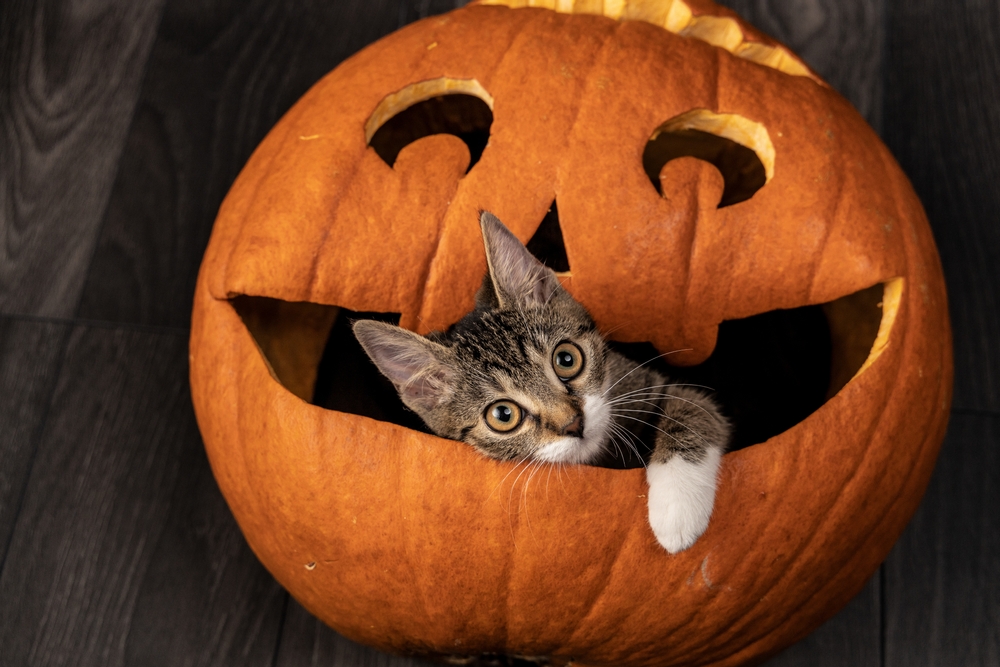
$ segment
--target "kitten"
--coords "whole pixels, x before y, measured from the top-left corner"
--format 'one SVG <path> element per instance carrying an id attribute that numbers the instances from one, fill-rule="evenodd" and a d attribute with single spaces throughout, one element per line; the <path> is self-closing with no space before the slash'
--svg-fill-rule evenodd
<path id="1" fill-rule="evenodd" d="M 489 266 L 473 310 L 445 333 L 435 332 L 426 338 L 397 326 L 363 319 L 353 324 L 354 333 L 377 367 L 396 386 L 402 400 L 439 436 L 464 441 L 492 459 L 524 461 L 530 459 L 555 463 L 594 463 L 611 444 L 629 447 L 639 454 L 638 443 L 652 443 L 647 466 L 649 521 L 658 542 L 671 554 L 688 548 L 706 530 L 714 503 L 717 472 L 731 428 L 711 398 L 695 388 L 672 384 L 661 373 L 633 362 L 609 348 L 587 311 L 561 286 L 554 272 L 540 263 L 494 215 L 482 211 L 480 221 Z"/>

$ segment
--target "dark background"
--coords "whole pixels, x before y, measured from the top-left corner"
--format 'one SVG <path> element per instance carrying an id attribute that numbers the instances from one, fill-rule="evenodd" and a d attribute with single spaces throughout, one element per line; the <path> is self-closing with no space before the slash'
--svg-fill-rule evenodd
<path id="1" fill-rule="evenodd" d="M 410 662 L 349 643 L 314 620 L 276 584 L 249 551 L 211 476 L 190 405 L 186 351 L 193 284 L 217 207 L 250 152 L 287 108 L 318 78 L 360 47 L 412 20 L 452 8 L 456 0 L 1 0 L 0 5 L 0 592 L 0 665 L 403 665 Z M 1000 159 L 1000 3 L 991 0 L 727 0 L 754 24 L 789 44 L 860 109 L 892 149 L 924 202 L 939 246 L 948 282 L 955 335 L 956 385 L 950 425 L 937 468 L 921 507 L 891 554 L 856 600 L 815 634 L 772 660 L 768 665 L 925 666 L 1000 665 L 1000 318 L 998 314 Z"/>

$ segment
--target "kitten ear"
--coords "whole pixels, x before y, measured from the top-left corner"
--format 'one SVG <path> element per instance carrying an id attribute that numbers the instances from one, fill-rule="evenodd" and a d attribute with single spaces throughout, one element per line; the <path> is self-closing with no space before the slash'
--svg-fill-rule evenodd
<path id="1" fill-rule="evenodd" d="M 486 253 L 489 273 L 499 305 L 506 307 L 512 304 L 529 305 L 545 305 L 562 287 L 554 272 L 539 261 L 528 250 L 503 224 L 498 218 L 488 211 L 480 211 L 480 221 Z"/>
<path id="2" fill-rule="evenodd" d="M 353 323 L 353 332 L 370 358 L 384 375 L 394 384 L 405 404 L 416 410 L 429 410 L 438 406 L 452 391 L 454 374 L 447 364 L 443 362 L 447 354 L 447 348 L 424 337 L 394 325 L 368 320 L 360 320 Z"/>

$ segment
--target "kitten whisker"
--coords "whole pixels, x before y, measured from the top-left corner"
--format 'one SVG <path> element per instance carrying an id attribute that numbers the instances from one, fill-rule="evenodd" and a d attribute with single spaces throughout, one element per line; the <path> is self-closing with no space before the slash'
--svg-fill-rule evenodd
<path id="1" fill-rule="evenodd" d="M 643 465 L 644 468 L 647 467 L 645 460 L 638 448 L 633 436 L 628 430 L 621 426 L 616 424 L 612 424 L 612 441 L 615 435 L 618 435 L 626 446 L 633 452 Z M 618 449 L 624 463 L 626 459 L 624 451 L 619 447 Z M 615 443 L 617 448 L 617 443 Z"/>
<path id="2" fill-rule="evenodd" d="M 618 443 L 615 437 L 617 435 L 614 429 L 615 425 L 611 423 L 611 432 L 609 435 L 609 441 L 614 447 L 618 454 L 614 458 L 620 458 L 624 464 L 625 458 L 625 454 L 621 447 Z"/>
<path id="3" fill-rule="evenodd" d="M 510 512 L 512 505 L 514 487 L 518 486 L 518 481 L 525 472 L 529 473 L 528 479 L 525 483 L 520 485 L 519 492 L 519 501 L 517 505 L 517 514 L 519 518 L 524 513 L 526 524 L 530 531 L 530 521 L 527 516 L 526 507 L 525 485 L 530 479 L 530 470 L 536 464 L 536 460 L 529 460 L 527 464 L 513 481 L 511 488 L 508 504 L 508 516 L 511 516 Z M 522 510 L 522 504 L 525 509 L 526 510 Z"/>
<path id="4" fill-rule="evenodd" d="M 708 390 L 709 391 L 715 391 L 714 388 L 704 385 L 689 383 L 666 383 L 668 384 L 653 385 L 632 390 L 616 396 L 614 400 L 642 392 L 662 388 L 685 387 L 690 387 Z"/>
<path id="5" fill-rule="evenodd" d="M 605 395 L 619 383 L 634 372 L 646 365 L 661 358 L 678 352 L 691 351 L 691 347 L 686 349 L 680 349 L 658 355 L 638 365 L 622 376 L 618 380 L 602 393 L 602 397 Z"/>
<path id="6" fill-rule="evenodd" d="M 613 405 L 628 405 L 637 403 L 641 403 L 663 410 L 660 404 L 646 398 L 635 398 L 625 401 L 618 402 Z M 660 395 L 655 395 L 649 398 L 667 398 L 666 396 Z"/>
<path id="7" fill-rule="evenodd" d="M 639 412 L 651 414 L 657 414 L 684 428 L 692 433 L 696 437 L 703 441 L 705 444 L 710 446 L 710 443 L 702 435 L 686 424 L 664 413 L 638 409 L 625 409 L 622 411 L 631 412 Z M 628 415 L 619 415 L 623 417 Z M 653 426 L 653 423 L 648 425 Z"/>
<path id="8" fill-rule="evenodd" d="M 515 462 L 514 466 L 504 476 L 497 484 L 491 493 L 496 492 L 513 472 L 522 464 L 529 460 L 531 456 L 529 453 Z"/>
<path id="9" fill-rule="evenodd" d="M 632 322 L 624 322 L 608 330 L 602 330 L 601 334 L 603 338 L 608 339 L 612 333 L 619 330 Z"/>
<path id="10" fill-rule="evenodd" d="M 638 447 L 638 442 L 634 434 L 622 425 L 612 422 L 611 426 L 613 432 L 618 434 L 622 439 L 623 443 L 632 451 L 641 458 L 641 454 Z"/>
<path id="11" fill-rule="evenodd" d="M 525 472 L 529 471 L 534 462 L 535 461 L 529 458 L 526 461 L 527 465 L 525 465 L 514 479 L 511 484 L 511 488 L 509 498 L 511 501 L 514 488 L 518 486 L 518 482 Z M 508 506 L 510 507 L 510 503 Z"/>
<path id="12" fill-rule="evenodd" d="M 630 419 L 637 421 L 650 427 L 662 433 L 673 440 L 679 445 L 682 445 L 681 441 L 674 435 L 669 433 L 649 422 L 639 418 L 627 415 L 621 414 L 616 416 L 618 416 L 623 418 Z"/>
<path id="13" fill-rule="evenodd" d="M 692 406 L 697 408 L 714 419 L 715 417 L 712 413 L 703 406 L 689 399 L 671 394 L 664 393 L 660 394 L 654 394 L 653 397 L 657 398 L 661 398 L 669 400 L 678 400 L 687 403 Z M 608 405 L 616 405 L 625 404 L 633 402 L 646 402 L 641 399 L 628 400 L 627 401 L 616 399 L 608 403 Z"/>
<path id="14" fill-rule="evenodd" d="M 506 480 L 516 471 L 520 470 L 511 484 L 506 509 L 508 516 L 508 521 L 510 521 L 512 505 L 513 490 L 516 485 L 517 481 L 523 473 L 530 465 L 530 453 L 517 461 L 511 469 L 500 481 L 494 491 L 498 491 Z M 529 465 L 522 467 L 524 463 L 529 463 Z M 510 526 L 513 535 L 513 526 Z M 503 507 L 502 499 L 501 502 L 501 507 Z"/>
<path id="15" fill-rule="evenodd" d="M 507 503 L 506 510 L 508 522 L 508 527 L 511 534 L 512 543 L 516 546 L 516 534 L 513 526 L 511 509 L 513 489 L 521 473 L 519 473 L 512 484 Z M 513 466 L 498 483 L 490 495 L 500 490 L 503 484 L 510 476 L 513 473 L 530 459 L 530 453 L 516 461 Z M 498 493 L 498 499 L 503 507 L 501 498 Z"/>
<path id="16" fill-rule="evenodd" d="M 524 484 L 521 485 L 521 496 L 519 506 L 519 512 L 523 511 L 527 525 L 530 533 L 530 518 L 528 515 L 528 501 L 529 487 L 532 480 L 539 470 L 539 464 L 537 460 L 532 460 L 527 468 L 528 474 Z"/>

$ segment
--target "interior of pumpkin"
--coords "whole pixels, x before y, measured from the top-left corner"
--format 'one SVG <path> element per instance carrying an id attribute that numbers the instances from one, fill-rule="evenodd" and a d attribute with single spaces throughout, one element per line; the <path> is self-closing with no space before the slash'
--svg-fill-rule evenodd
<path id="1" fill-rule="evenodd" d="M 671 367 L 659 359 L 652 364 L 674 379 L 711 387 L 735 427 L 733 450 L 761 443 L 806 419 L 876 359 L 887 343 L 900 302 L 903 280 L 899 277 L 823 304 L 775 311 L 721 323 L 715 351 L 704 363 L 689 368 Z M 266 297 L 238 296 L 230 300 L 256 342 L 274 378 L 295 395 L 323 408 L 366 416 L 419 430 L 426 430 L 419 418 L 402 405 L 392 385 L 376 370 L 352 334 L 351 321 L 364 317 L 397 323 L 399 314 L 359 312 L 319 304 L 287 302 Z M 650 343 L 611 343 L 618 351 L 641 363 L 659 355 Z M 608 461 L 609 466 L 632 467 L 641 465 L 640 460 Z"/>
<path id="2" fill-rule="evenodd" d="M 672 33 L 703 41 L 726 50 L 737 56 L 791 75 L 815 77 L 799 58 L 780 45 L 769 45 L 749 40 L 738 22 L 729 16 L 695 15 L 688 3 L 682 0 L 478 0 L 478 4 L 506 6 L 512 8 L 531 7 L 549 9 L 560 13 L 600 15 L 618 21 L 630 20 L 646 22 L 663 28 Z"/>

